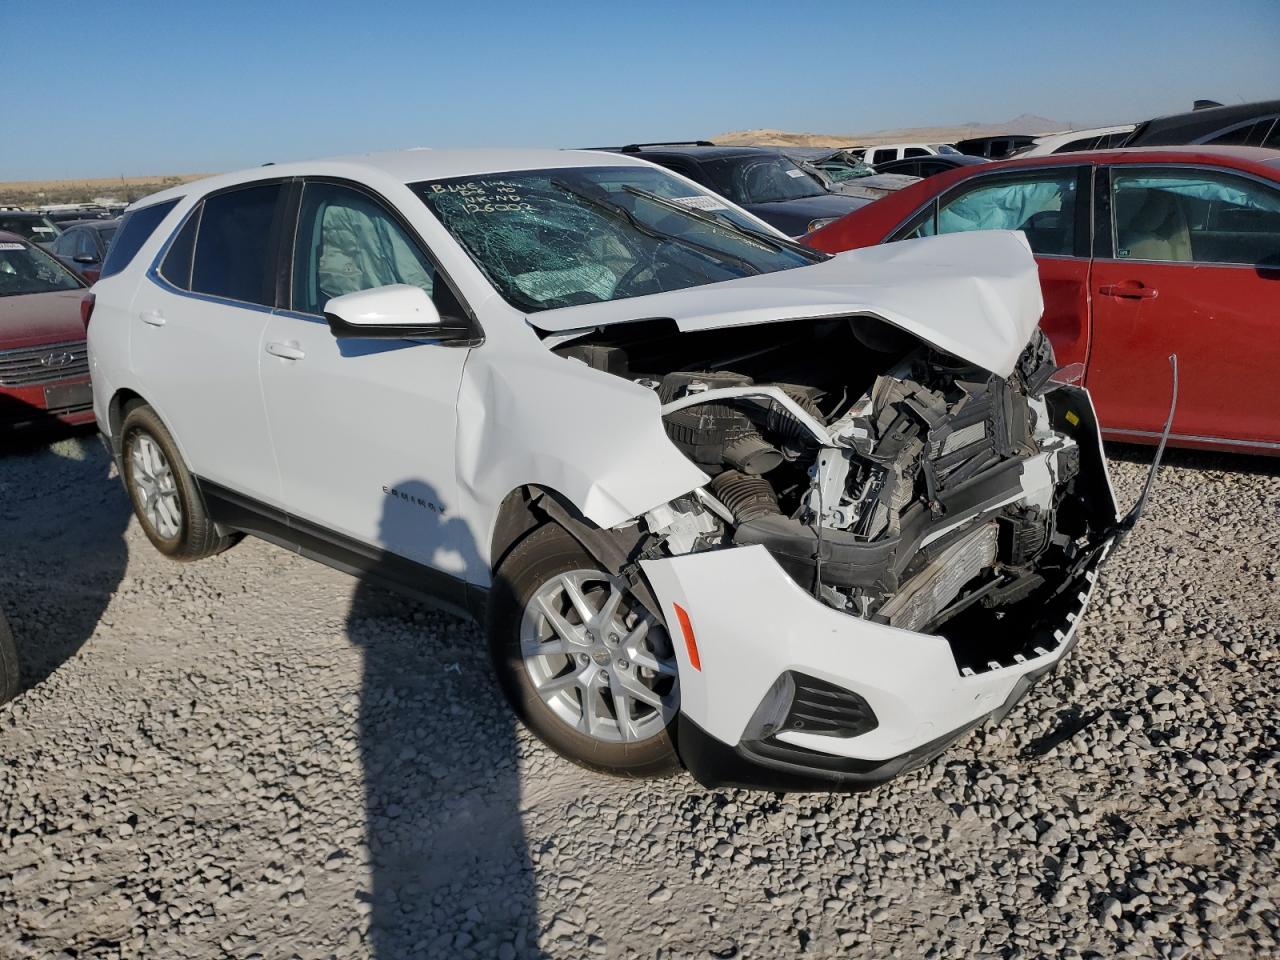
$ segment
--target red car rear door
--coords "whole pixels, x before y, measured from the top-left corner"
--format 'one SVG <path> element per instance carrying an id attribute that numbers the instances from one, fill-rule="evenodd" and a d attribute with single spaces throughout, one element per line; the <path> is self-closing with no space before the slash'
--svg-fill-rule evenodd
<path id="1" fill-rule="evenodd" d="M 1186 165 L 1122 165 L 1099 171 L 1098 240 L 1092 274 L 1094 332 L 1086 379 L 1108 436 L 1146 442 L 1158 436 L 1167 414 L 1171 389 L 1170 353 L 1179 355 L 1180 393 L 1172 433 L 1180 444 L 1280 450 L 1280 222 L 1280 191 L 1276 184 L 1226 169 Z"/>

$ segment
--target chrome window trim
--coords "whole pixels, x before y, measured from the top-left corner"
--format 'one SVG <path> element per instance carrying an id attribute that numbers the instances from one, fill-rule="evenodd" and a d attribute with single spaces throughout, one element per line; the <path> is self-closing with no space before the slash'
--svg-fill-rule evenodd
<path id="1" fill-rule="evenodd" d="M 1153 170 L 1196 171 L 1223 174 L 1253 181 L 1271 190 L 1280 196 L 1280 182 L 1267 179 L 1252 172 L 1231 167 L 1210 166 L 1200 162 L 1176 162 L 1165 161 L 1152 163 L 1111 163 L 1105 164 L 1109 174 L 1107 186 L 1108 193 L 1107 202 L 1110 222 L 1108 226 L 1112 240 L 1112 256 L 1096 256 L 1092 259 L 1108 262 L 1121 263 L 1155 264 L 1167 266 L 1192 266 L 1200 268 L 1217 268 L 1280 271 L 1280 263 L 1274 266 L 1243 262 L 1150 260 L 1131 258 L 1122 258 L 1114 256 L 1116 233 L 1114 194 L 1115 172 L 1119 170 Z"/>
<path id="2" fill-rule="evenodd" d="M 1267 127 L 1262 138 L 1263 144 L 1274 128 L 1275 124 L 1280 118 L 1280 113 L 1270 115 L 1264 114 L 1247 119 L 1228 127 L 1220 128 L 1194 141 L 1194 145 L 1208 145 L 1214 140 L 1248 126 L 1251 126 L 1269 120 L 1273 122 Z M 1217 144 L 1221 146 L 1261 146 L 1261 144 Z"/>
<path id="3" fill-rule="evenodd" d="M 1261 447 L 1280 450 L 1280 442 L 1253 440 L 1230 439 L 1210 436 L 1190 435 L 1171 433 L 1168 439 L 1184 441 L 1212 443 L 1235 446 L 1250 447 Z M 1130 429 L 1108 428 L 1104 426 L 1101 431 L 1106 434 L 1140 437 L 1154 439 L 1158 439 L 1163 435 L 1159 432 L 1146 431 Z"/>

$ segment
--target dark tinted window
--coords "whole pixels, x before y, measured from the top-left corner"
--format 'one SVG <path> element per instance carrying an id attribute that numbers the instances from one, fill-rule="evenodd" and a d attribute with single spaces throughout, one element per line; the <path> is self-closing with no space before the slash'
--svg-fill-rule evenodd
<path id="1" fill-rule="evenodd" d="M 142 246 L 177 203 L 176 199 L 133 210 L 125 215 L 113 241 L 101 271 L 101 279 L 115 275 L 127 267 Z"/>
<path id="2" fill-rule="evenodd" d="M 1265 139 L 1263 145 L 1270 148 L 1280 149 L 1280 118 L 1277 118 L 1273 123 L 1271 130 Z"/>
<path id="3" fill-rule="evenodd" d="M 896 158 L 896 150 L 892 149 L 876 150 L 871 154 L 871 164 L 888 162 Z"/>
<path id="4" fill-rule="evenodd" d="M 197 207 L 188 217 L 172 242 L 160 268 L 160 274 L 169 282 L 182 289 L 190 289 L 192 256 L 194 249 L 196 232 L 199 226 L 202 207 Z"/>
<path id="5" fill-rule="evenodd" d="M 274 305 L 274 272 L 270 260 L 272 248 L 271 227 L 283 187 L 278 182 L 247 187 L 215 195 L 206 199 L 197 233 L 190 287 L 192 291 L 250 303 Z"/>
<path id="6" fill-rule="evenodd" d="M 928 156 L 929 155 L 928 151 L 922 148 L 909 147 L 904 150 L 904 157 L 908 158 Z"/>
<path id="7" fill-rule="evenodd" d="M 1261 145 L 1263 138 L 1272 122 L 1272 118 L 1249 122 L 1213 137 L 1205 142 L 1217 145 Z"/>

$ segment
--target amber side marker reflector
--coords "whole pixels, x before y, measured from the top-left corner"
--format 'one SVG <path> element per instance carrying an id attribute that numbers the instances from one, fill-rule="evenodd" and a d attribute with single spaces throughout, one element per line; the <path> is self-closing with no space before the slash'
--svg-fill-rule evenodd
<path id="1" fill-rule="evenodd" d="M 678 604 L 672 604 L 684 638 L 690 662 L 693 668 L 700 672 L 701 668 L 700 659 L 695 637 L 687 612 Z"/>

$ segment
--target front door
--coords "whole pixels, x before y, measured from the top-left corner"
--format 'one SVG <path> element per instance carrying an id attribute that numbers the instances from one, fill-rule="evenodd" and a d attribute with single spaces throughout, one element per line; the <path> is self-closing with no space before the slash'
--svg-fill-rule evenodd
<path id="1" fill-rule="evenodd" d="M 1110 169 L 1109 202 L 1102 209 L 1110 244 L 1100 244 L 1093 268 L 1093 341 L 1086 382 L 1095 399 L 1105 431 L 1116 438 L 1149 439 L 1159 434 L 1167 415 L 1171 393 L 1170 354 L 1177 354 L 1180 388 L 1172 434 L 1183 441 L 1212 440 L 1280 445 L 1280 262 L 1280 191 L 1273 185 L 1228 171 L 1182 166 L 1116 166 Z"/>
<path id="2" fill-rule="evenodd" d="M 442 314 L 457 316 L 462 307 L 413 232 L 383 201 L 353 184 L 316 180 L 303 184 L 294 247 L 291 310 L 277 312 L 269 321 L 262 347 L 262 389 L 281 476 L 285 509 L 304 523 L 383 552 L 440 570 L 446 582 L 482 579 L 487 575 L 466 523 L 456 513 L 458 500 L 454 463 L 457 392 L 469 348 L 432 342 L 334 339 L 322 315 L 326 301 L 342 294 L 397 283 L 417 284 L 431 293 Z"/>
<path id="3" fill-rule="evenodd" d="M 941 234 L 993 229 L 1022 231 L 1037 261 L 1045 309 L 1040 325 L 1054 347 L 1057 362 L 1063 365 L 1087 361 L 1089 342 L 1090 209 L 1088 200 L 1092 178 L 1091 166 L 1074 164 L 1061 166 L 1027 168 L 972 177 L 940 197 L 937 205 L 913 220 L 891 239 L 898 240 Z"/>

